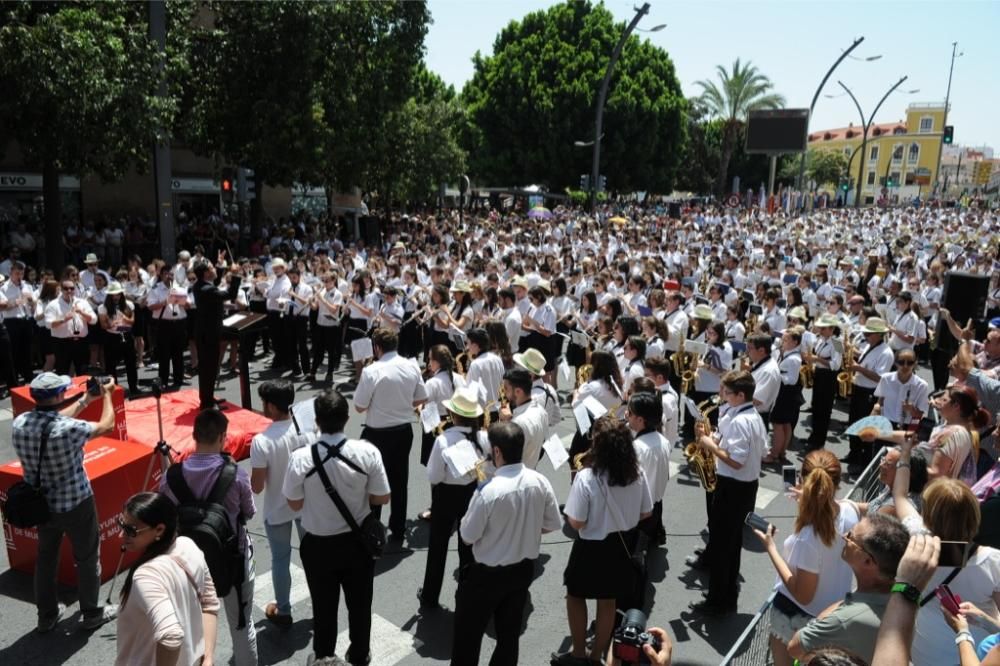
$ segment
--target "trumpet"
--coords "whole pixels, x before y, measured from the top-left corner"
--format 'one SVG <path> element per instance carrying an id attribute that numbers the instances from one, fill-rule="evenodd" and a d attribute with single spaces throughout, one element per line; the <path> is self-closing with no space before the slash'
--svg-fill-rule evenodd
<path id="1" fill-rule="evenodd" d="M 684 453 L 689 469 L 693 471 L 700 481 L 704 489 L 708 492 L 713 492 L 717 484 L 717 478 L 714 454 L 705 450 L 693 440 L 685 446 Z M 701 425 L 705 430 L 705 434 L 711 436 L 709 417 L 720 405 L 721 401 L 717 395 L 699 404 L 698 409 L 701 415 L 697 425 Z"/>

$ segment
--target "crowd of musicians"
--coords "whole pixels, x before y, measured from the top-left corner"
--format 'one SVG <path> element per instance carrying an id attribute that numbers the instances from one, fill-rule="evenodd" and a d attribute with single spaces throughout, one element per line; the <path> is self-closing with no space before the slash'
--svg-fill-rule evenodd
<path id="1" fill-rule="evenodd" d="M 418 595 L 422 609 L 437 609 L 450 534 L 460 524 L 459 557 L 467 576 L 459 586 L 453 663 L 476 663 L 485 622 L 494 617 L 498 642 L 494 663 L 515 663 L 524 600 L 541 534 L 566 521 L 578 534 L 564 575 L 572 649 L 552 663 L 586 663 L 586 654 L 602 655 L 610 640 L 615 609 L 642 605 L 643 553 L 666 543 L 662 507 L 672 447 L 680 444 L 705 488 L 709 544 L 687 560 L 690 566 L 711 571 L 706 598 L 691 608 L 705 615 L 732 612 L 738 599 L 742 520 L 754 507 L 762 465 L 785 465 L 803 409 L 812 410 L 804 452 L 822 449 L 839 428 L 830 424 L 834 402 L 843 399 L 851 421 L 881 413 L 899 430 L 915 429 L 928 414 L 931 388 L 913 371 L 918 360 L 932 365 L 934 389 L 945 388 L 951 352 L 938 351 L 933 337 L 939 319 L 959 338 L 969 331 L 941 306 L 944 272 L 959 270 L 990 276 L 988 307 L 1000 308 L 994 217 L 932 211 L 822 211 L 796 218 L 692 212 L 677 221 L 634 208 L 620 223 L 564 212 L 545 222 L 495 214 L 485 218 L 392 218 L 381 247 L 334 245 L 301 219 L 290 228 L 297 245 L 277 244 L 263 256 L 239 260 L 220 273 L 221 287 L 239 280 L 230 308 L 267 314 L 267 329 L 252 346 L 276 373 L 327 388 L 347 355 L 351 378 L 338 387 L 364 416 L 363 439 L 380 451 L 388 485 L 390 542 L 405 540 L 411 428 L 415 420 L 423 427 L 420 456 L 433 489 L 431 506 L 418 515 L 431 523 L 427 571 Z M 123 363 L 133 392 L 137 366 L 154 361 L 165 384 L 185 383 L 184 349 L 196 369 L 194 268 L 208 261 L 197 247 L 173 265 L 134 259 L 111 275 L 88 257 L 85 271 L 67 267 L 57 280 L 45 271 L 30 285 L 21 264 L 13 264 L 0 292 L 5 329 L 14 346 L 36 344 L 44 369 L 81 374 L 96 366 L 115 376 Z M 521 486 L 503 481 L 513 465 L 534 470 L 546 453 L 560 464 L 550 439 L 563 418 L 576 420 L 567 466 L 574 479 L 560 516 L 552 515 L 551 486 L 541 476 Z M 853 437 L 845 464 L 857 475 L 873 457 L 873 443 Z M 10 387 L 33 376 L 30 353 L 10 359 Z M 1000 364 L 998 341 L 988 337 L 976 360 L 984 371 Z M 587 646 L 587 599 L 597 599 L 596 631 Z M 490 520 L 510 520 L 513 540 L 490 533 Z M 505 518 L 482 512 L 481 502 L 491 503 Z"/>

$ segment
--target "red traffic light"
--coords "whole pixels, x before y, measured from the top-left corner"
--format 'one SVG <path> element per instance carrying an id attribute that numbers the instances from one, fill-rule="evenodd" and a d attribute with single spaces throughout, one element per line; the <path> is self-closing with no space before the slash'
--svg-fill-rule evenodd
<path id="1" fill-rule="evenodd" d="M 232 192 L 232 181 L 229 179 L 223 179 L 221 184 L 223 192 Z"/>

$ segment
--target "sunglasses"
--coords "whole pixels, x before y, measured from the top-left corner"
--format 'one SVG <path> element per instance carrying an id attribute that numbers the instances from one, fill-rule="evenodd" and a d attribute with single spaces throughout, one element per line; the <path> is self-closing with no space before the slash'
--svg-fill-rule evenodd
<path id="1" fill-rule="evenodd" d="M 911 360 L 898 360 L 896 365 L 903 366 L 911 366 L 915 364 L 915 361 Z"/>
<path id="2" fill-rule="evenodd" d="M 75 287 L 61 287 L 62 291 L 72 292 L 75 291 Z"/>
<path id="3" fill-rule="evenodd" d="M 148 526 L 140 528 L 133 525 L 126 523 L 119 516 L 116 520 L 117 526 L 122 533 L 131 538 L 135 537 L 141 532 L 152 528 Z"/>

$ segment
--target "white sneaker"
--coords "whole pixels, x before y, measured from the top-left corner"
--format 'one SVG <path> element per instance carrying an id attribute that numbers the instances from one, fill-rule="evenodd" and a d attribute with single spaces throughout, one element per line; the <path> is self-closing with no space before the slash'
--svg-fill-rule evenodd
<path id="1" fill-rule="evenodd" d="M 118 612 L 118 607 L 114 605 L 110 606 L 104 606 L 101 613 L 86 617 L 81 620 L 81 629 L 89 631 L 94 630 L 116 619 Z"/>

